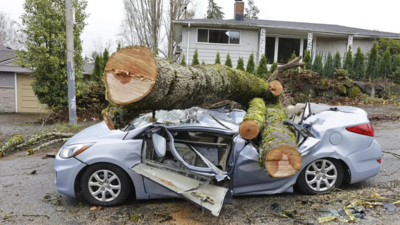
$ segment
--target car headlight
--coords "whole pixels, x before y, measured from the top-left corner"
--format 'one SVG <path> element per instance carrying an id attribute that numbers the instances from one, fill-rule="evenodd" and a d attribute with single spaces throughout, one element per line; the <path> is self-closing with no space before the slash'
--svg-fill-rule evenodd
<path id="1" fill-rule="evenodd" d="M 63 147 L 60 152 L 59 155 L 60 157 L 65 159 L 68 158 L 79 155 L 81 153 L 93 145 L 95 143 L 84 143 L 80 144 L 75 144 Z"/>

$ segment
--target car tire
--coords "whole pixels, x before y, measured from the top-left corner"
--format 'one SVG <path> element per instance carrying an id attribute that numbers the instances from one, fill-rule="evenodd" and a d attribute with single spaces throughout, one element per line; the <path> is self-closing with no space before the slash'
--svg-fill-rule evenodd
<path id="1" fill-rule="evenodd" d="M 309 164 L 302 170 L 297 179 L 296 186 L 300 191 L 306 194 L 313 195 L 323 193 L 328 191 L 334 187 L 339 188 L 343 182 L 344 172 L 342 164 L 338 160 L 327 158 L 323 159 L 319 159 L 314 161 Z"/>
<path id="2" fill-rule="evenodd" d="M 102 163 L 93 165 L 86 169 L 82 175 L 80 184 L 83 196 L 90 204 L 98 206 L 116 206 L 121 204 L 125 202 L 130 196 L 132 192 L 133 188 L 132 180 L 130 178 L 120 167 L 110 164 Z"/>

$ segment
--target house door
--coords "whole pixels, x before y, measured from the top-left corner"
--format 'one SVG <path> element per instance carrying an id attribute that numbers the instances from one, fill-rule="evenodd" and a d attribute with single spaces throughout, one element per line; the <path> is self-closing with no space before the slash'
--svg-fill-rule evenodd
<path id="1" fill-rule="evenodd" d="M 18 74 L 17 77 L 17 94 L 18 112 L 25 113 L 41 113 L 46 112 L 47 108 L 44 104 L 40 104 L 38 99 L 34 93 L 30 84 L 33 80 L 34 79 L 27 74 Z"/>

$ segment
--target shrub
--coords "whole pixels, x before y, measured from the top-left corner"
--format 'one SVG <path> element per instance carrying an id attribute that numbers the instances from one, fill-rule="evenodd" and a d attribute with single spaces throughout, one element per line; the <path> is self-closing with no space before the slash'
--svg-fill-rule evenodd
<path id="1" fill-rule="evenodd" d="M 364 60 L 365 58 L 363 52 L 362 52 L 360 47 L 357 48 L 357 52 L 355 55 L 353 65 L 353 70 L 354 78 L 357 79 L 365 79 L 365 64 Z"/>
<path id="2" fill-rule="evenodd" d="M 304 58 L 303 61 L 305 64 L 305 68 L 307 69 L 311 69 L 312 65 L 311 53 L 310 50 L 307 49 L 305 52 Z"/>
<path id="3" fill-rule="evenodd" d="M 345 60 L 343 65 L 343 69 L 347 70 L 349 73 L 351 77 L 352 75 L 352 69 L 353 63 L 352 52 L 352 48 L 350 44 L 349 49 L 346 54 Z"/>
<path id="4" fill-rule="evenodd" d="M 377 44 L 376 40 L 373 44 L 373 46 L 369 54 L 369 58 L 367 67 L 366 72 L 367 76 L 370 80 L 375 78 L 374 74 L 376 71 L 376 67 L 378 67 L 377 63 L 378 57 L 378 53 Z"/>
<path id="5" fill-rule="evenodd" d="M 388 77 L 386 76 L 390 74 L 391 67 L 390 56 L 390 49 L 388 48 L 385 52 L 380 63 L 379 72 L 379 73 L 382 79 L 383 77 L 381 76 L 384 76 L 385 79 Z"/>
<path id="6" fill-rule="evenodd" d="M 253 74 L 254 74 L 255 68 L 254 57 L 253 53 L 252 53 L 249 58 L 246 69 L 246 72 Z"/>
<path id="7" fill-rule="evenodd" d="M 339 51 L 337 51 L 334 58 L 334 68 L 336 69 L 340 69 L 342 68 L 341 61 L 341 57 Z"/>
<path id="8" fill-rule="evenodd" d="M 216 64 L 221 64 L 220 58 L 220 54 L 221 53 L 217 52 L 215 63 Z"/>
<path id="9" fill-rule="evenodd" d="M 390 75 L 390 79 L 394 82 L 398 84 L 400 84 L 400 67 L 398 68 L 397 69 L 397 70 Z"/>
<path id="10" fill-rule="evenodd" d="M 312 70 L 315 72 L 317 72 L 321 77 L 323 74 L 323 69 L 322 56 L 319 54 L 317 54 L 313 64 L 312 66 Z"/>
<path id="11" fill-rule="evenodd" d="M 192 61 L 192 66 L 199 65 L 200 64 L 198 58 L 198 51 L 196 48 L 195 50 Z"/>
<path id="12" fill-rule="evenodd" d="M 395 57 L 393 57 L 392 70 L 391 72 L 393 73 L 397 71 L 398 68 L 400 68 L 400 54 Z"/>
<path id="13" fill-rule="evenodd" d="M 202 66 L 206 65 L 204 61 L 203 60 L 201 65 L 204 65 Z"/>
<path id="14" fill-rule="evenodd" d="M 260 61 L 257 69 L 257 73 L 256 75 L 261 78 L 266 77 L 268 76 L 267 61 L 265 55 L 263 54 Z"/>
<path id="15" fill-rule="evenodd" d="M 278 67 L 278 63 L 276 62 L 274 62 L 271 67 L 270 70 L 271 75 Z"/>
<path id="16" fill-rule="evenodd" d="M 186 58 L 184 54 L 183 53 L 182 59 L 180 63 L 181 66 L 186 66 Z"/>
<path id="17" fill-rule="evenodd" d="M 229 52 L 226 57 L 225 66 L 232 68 L 232 63 Z"/>
<path id="18" fill-rule="evenodd" d="M 325 63 L 323 72 L 323 76 L 328 77 L 332 77 L 334 72 L 334 68 L 332 55 L 330 51 L 328 54 L 328 55 L 327 59 Z"/>
<path id="19" fill-rule="evenodd" d="M 244 66 L 244 61 L 242 57 L 239 57 L 239 58 L 236 69 L 238 70 L 245 71 Z"/>

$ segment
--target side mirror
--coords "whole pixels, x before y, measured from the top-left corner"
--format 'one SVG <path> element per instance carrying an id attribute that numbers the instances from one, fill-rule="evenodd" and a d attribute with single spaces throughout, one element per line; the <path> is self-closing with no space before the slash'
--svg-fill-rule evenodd
<path id="1" fill-rule="evenodd" d="M 165 157 L 166 151 L 166 139 L 163 137 L 155 133 L 153 133 L 152 136 L 153 145 L 156 153 L 158 157 L 162 158 Z"/>

